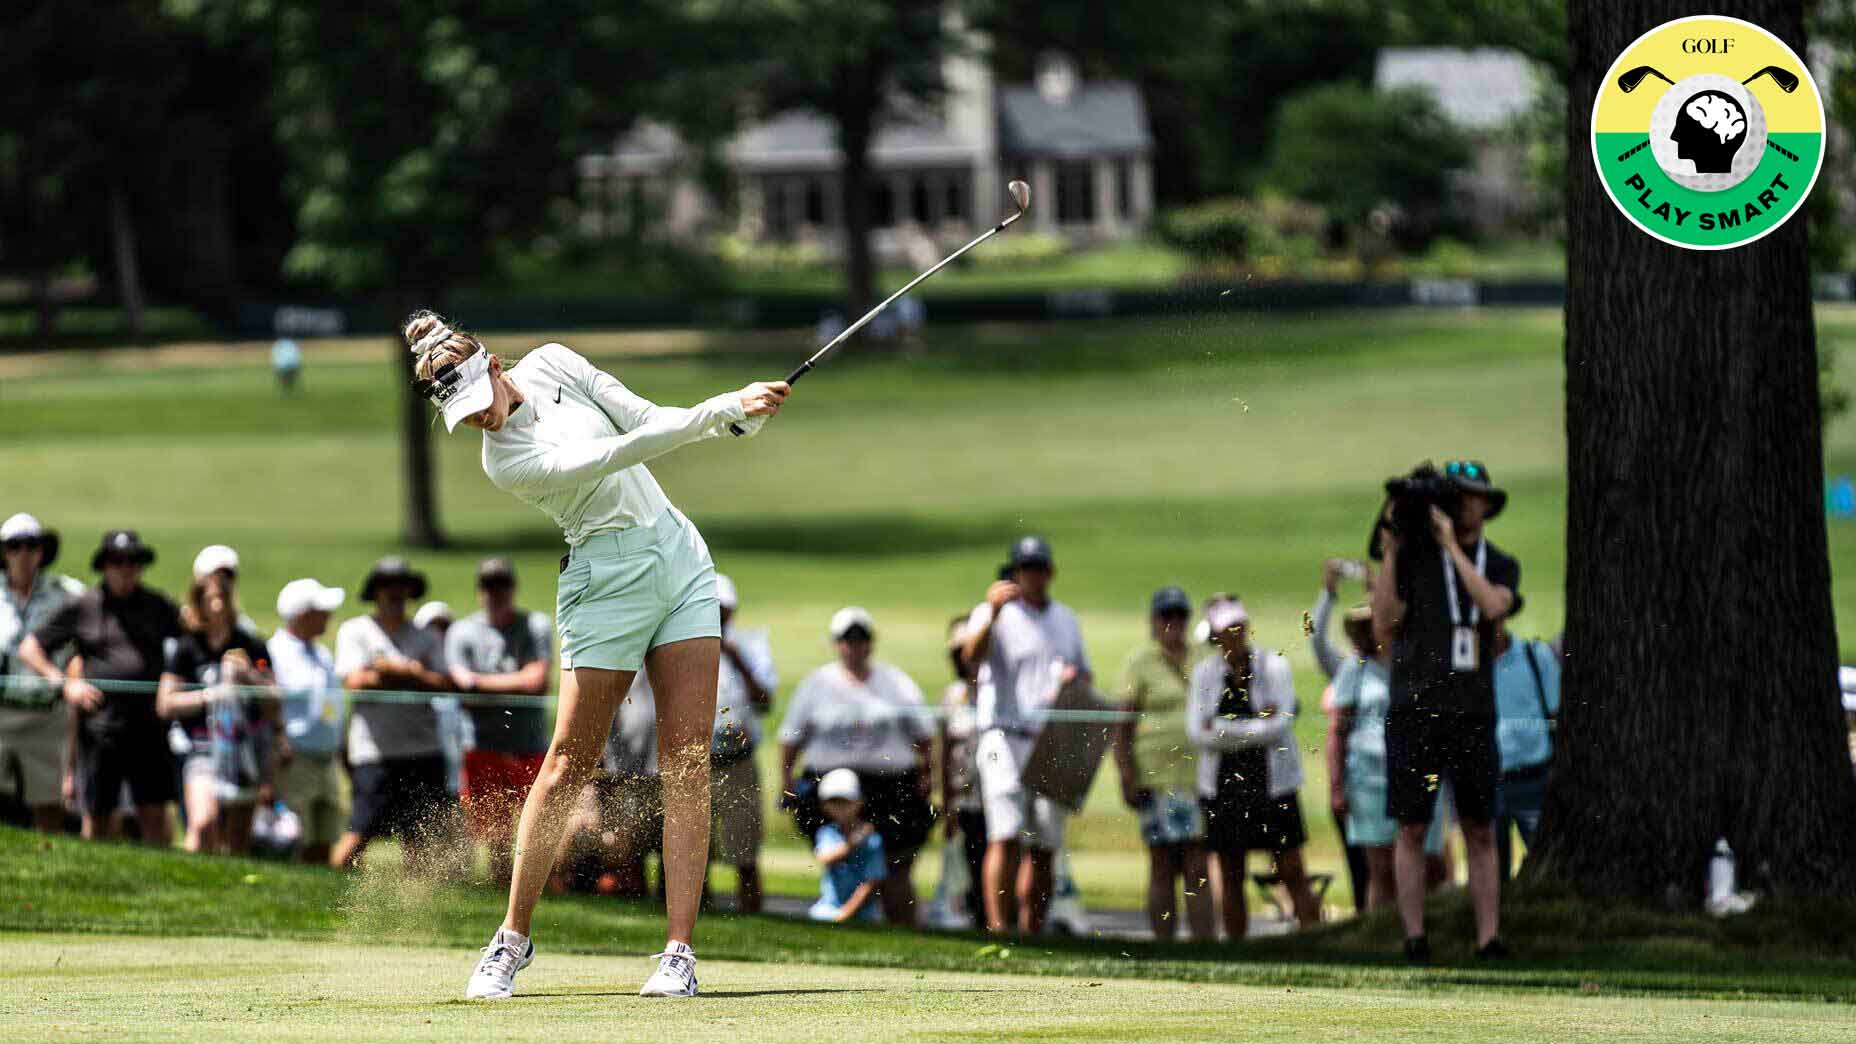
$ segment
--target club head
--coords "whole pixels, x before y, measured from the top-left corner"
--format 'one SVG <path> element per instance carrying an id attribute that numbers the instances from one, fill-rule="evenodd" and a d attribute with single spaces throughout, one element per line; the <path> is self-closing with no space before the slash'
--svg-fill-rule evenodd
<path id="1" fill-rule="evenodd" d="M 1030 209 L 1031 191 L 1029 184 L 1022 180 L 1013 180 L 1008 183 L 1007 188 L 1020 214 Z"/>
<path id="2" fill-rule="evenodd" d="M 1669 78 L 1652 67 L 1647 65 L 1633 68 L 1620 75 L 1616 84 L 1623 93 L 1632 93 L 1646 77 L 1653 75 L 1667 82 L 1673 83 Z"/>
<path id="3" fill-rule="evenodd" d="M 1748 84 L 1762 76 L 1770 76 L 1784 93 L 1793 93 L 1797 88 L 1800 81 L 1796 75 L 1782 68 L 1775 66 L 1766 66 L 1742 82 Z"/>

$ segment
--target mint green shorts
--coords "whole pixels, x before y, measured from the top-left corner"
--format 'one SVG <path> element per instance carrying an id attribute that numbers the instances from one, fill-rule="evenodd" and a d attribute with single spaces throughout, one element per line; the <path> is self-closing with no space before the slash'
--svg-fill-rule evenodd
<path id="1" fill-rule="evenodd" d="M 558 579 L 556 620 L 561 639 L 561 663 L 564 670 L 581 667 L 637 671 L 649 649 L 687 639 L 720 636 L 720 614 L 713 563 L 706 544 L 693 524 L 673 509 L 665 511 L 652 526 L 595 534 L 570 551 L 568 563 Z"/>

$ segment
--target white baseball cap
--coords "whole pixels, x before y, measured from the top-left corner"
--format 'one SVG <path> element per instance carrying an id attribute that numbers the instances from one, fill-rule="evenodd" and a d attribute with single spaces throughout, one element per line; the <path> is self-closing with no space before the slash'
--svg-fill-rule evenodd
<path id="1" fill-rule="evenodd" d="M 735 585 L 729 576 L 718 573 L 716 577 L 716 592 L 721 607 L 732 611 L 738 607 L 738 593 Z"/>
<path id="2" fill-rule="evenodd" d="M 442 601 L 431 601 L 425 603 L 418 609 L 413 618 L 413 622 L 417 627 L 426 628 L 431 627 L 437 619 L 455 620 L 455 614 L 449 605 Z"/>
<path id="3" fill-rule="evenodd" d="M 863 798 L 859 777 L 854 770 L 847 768 L 838 768 L 824 775 L 818 784 L 817 797 L 820 802 L 835 799 L 842 799 L 861 802 Z"/>
<path id="4" fill-rule="evenodd" d="M 867 633 L 874 636 L 875 630 L 873 619 L 867 610 L 859 606 L 849 606 L 836 611 L 829 622 L 829 635 L 834 640 L 838 640 L 854 627 L 860 627 Z"/>
<path id="5" fill-rule="evenodd" d="M 34 516 L 22 512 L 9 517 L 0 526 L 0 542 L 24 539 L 42 538 L 45 533 L 44 527 Z"/>
<path id="6" fill-rule="evenodd" d="M 1232 599 L 1215 602 L 1207 611 L 1207 620 L 1211 634 L 1215 635 L 1238 625 L 1249 623 L 1250 617 L 1241 600 Z"/>
<path id="7" fill-rule="evenodd" d="M 345 602 L 345 592 L 340 588 L 326 587 L 313 578 L 301 578 L 287 583 L 278 594 L 277 609 L 280 618 L 287 622 L 306 612 L 314 610 L 333 612 Z"/>
<path id="8" fill-rule="evenodd" d="M 237 552 L 229 546 L 216 544 L 203 548 L 195 558 L 192 569 L 193 578 L 197 581 L 217 571 L 226 570 L 235 574 L 239 571 L 240 561 Z"/>

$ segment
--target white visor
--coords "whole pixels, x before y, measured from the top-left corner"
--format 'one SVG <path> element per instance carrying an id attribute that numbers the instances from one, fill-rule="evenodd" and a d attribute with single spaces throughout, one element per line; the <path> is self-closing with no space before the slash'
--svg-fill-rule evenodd
<path id="1" fill-rule="evenodd" d="M 494 398 L 494 389 L 489 377 L 489 353 L 480 350 L 461 363 L 440 369 L 426 389 L 428 399 L 441 410 L 448 432 L 452 432 L 463 419 L 490 406 Z"/>

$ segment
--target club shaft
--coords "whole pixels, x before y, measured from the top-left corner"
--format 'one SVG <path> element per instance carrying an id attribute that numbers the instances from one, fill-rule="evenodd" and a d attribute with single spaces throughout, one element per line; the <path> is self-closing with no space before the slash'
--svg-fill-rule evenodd
<path id="1" fill-rule="evenodd" d="M 894 302 L 941 269 L 987 239 L 1000 232 L 1020 216 L 1021 212 L 1011 215 L 917 276 L 867 312 L 821 348 L 788 378 L 788 384 L 797 380 L 816 365 L 824 356 L 867 324 Z"/>
<path id="2" fill-rule="evenodd" d="M 1024 210 L 1018 210 L 917 276 L 874 307 L 823 346 L 817 352 L 788 375 L 785 383 L 795 384 L 834 348 L 854 334 L 894 302 L 941 269 L 981 243 L 1002 231 L 1024 214 Z M 730 423 L 729 429 L 736 437 L 746 433 L 739 425 Z"/>

